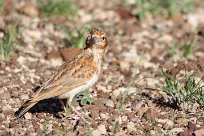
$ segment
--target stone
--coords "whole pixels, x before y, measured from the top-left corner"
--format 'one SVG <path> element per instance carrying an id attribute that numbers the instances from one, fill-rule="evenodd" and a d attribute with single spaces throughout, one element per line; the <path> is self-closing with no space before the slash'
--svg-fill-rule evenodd
<path id="1" fill-rule="evenodd" d="M 195 131 L 196 129 L 196 124 L 192 123 L 194 122 L 189 121 L 188 124 L 188 130 L 191 131 Z"/>
<path id="2" fill-rule="evenodd" d="M 83 50 L 79 48 L 63 48 L 59 50 L 61 54 L 63 59 L 65 60 L 69 60 L 75 56 L 81 51 Z"/>
<path id="3" fill-rule="evenodd" d="M 169 131 L 169 136 L 175 136 L 179 134 L 181 132 L 183 132 L 183 128 L 174 128 Z"/>
<path id="4" fill-rule="evenodd" d="M 120 94 L 120 90 L 117 89 L 112 92 L 112 96 L 115 100 Z"/>
<path id="5" fill-rule="evenodd" d="M 107 100 L 106 104 L 104 104 L 108 107 L 112 107 L 113 109 L 114 105 L 114 104 L 112 100 Z"/>
<path id="6" fill-rule="evenodd" d="M 179 133 L 178 135 L 181 136 L 193 136 L 193 132 L 192 131 L 188 131 L 186 130 L 184 131 Z"/>
<path id="7" fill-rule="evenodd" d="M 97 129 L 93 131 L 93 136 L 101 136 L 101 131 Z"/>
<path id="8" fill-rule="evenodd" d="M 100 134 L 106 135 L 107 133 L 105 126 L 106 125 L 99 125 L 97 129 L 102 133 Z"/>
<path id="9" fill-rule="evenodd" d="M 104 85 L 97 84 L 96 86 L 97 90 L 103 91 L 104 93 L 108 93 L 112 91 L 113 90 L 107 89 L 108 88 Z"/>
<path id="10" fill-rule="evenodd" d="M 127 129 L 129 132 L 136 131 L 135 124 L 132 122 L 128 122 L 127 127 Z"/>
<path id="11" fill-rule="evenodd" d="M 4 92 L 0 94 L 0 98 L 1 100 L 5 100 L 10 98 L 10 93 L 8 92 Z"/>
<path id="12" fill-rule="evenodd" d="M 126 62 L 127 61 L 123 61 L 121 62 L 120 63 L 120 67 L 121 71 L 129 71 L 130 69 L 130 63 Z"/>
<path id="13" fill-rule="evenodd" d="M 92 20 L 92 16 L 91 15 L 86 13 L 82 10 L 79 10 L 78 13 L 81 19 L 80 19 L 82 23 L 86 23 Z"/>
<path id="14" fill-rule="evenodd" d="M 53 67 L 57 67 L 62 65 L 63 63 L 63 59 L 62 61 L 61 55 L 59 51 L 52 51 L 48 53 L 46 57 L 49 61 L 50 59 L 50 62 Z"/>
<path id="15" fill-rule="evenodd" d="M 133 87 L 126 88 L 122 87 L 117 89 L 122 93 L 122 94 L 127 91 L 128 91 L 128 95 L 130 95 L 136 93 L 137 89 Z"/>
<path id="16" fill-rule="evenodd" d="M 157 122 L 164 124 L 166 124 L 170 127 L 173 126 L 174 122 L 168 119 L 158 119 Z"/>
<path id="17" fill-rule="evenodd" d="M 109 118 L 109 117 L 108 113 L 100 113 L 100 117 L 103 119 L 105 119 L 105 120 Z"/>
<path id="18" fill-rule="evenodd" d="M 37 8 L 35 8 L 37 7 L 30 3 L 27 4 L 22 7 L 22 9 L 24 14 L 31 17 L 35 17 L 39 16 L 39 12 Z"/>
<path id="19" fill-rule="evenodd" d="M 31 119 L 32 118 L 32 114 L 27 112 L 24 116 L 26 120 L 27 119 Z"/>
<path id="20" fill-rule="evenodd" d="M 77 136 L 77 132 L 69 132 L 68 131 L 67 136 Z"/>
<path id="21" fill-rule="evenodd" d="M 197 130 L 193 133 L 197 136 L 204 136 L 204 129 L 200 129 L 198 130 Z"/>
<path id="22" fill-rule="evenodd" d="M 36 40 L 41 41 L 42 39 L 42 32 L 39 30 L 34 30 L 36 31 L 33 30 L 29 30 L 31 31 L 27 31 L 28 36 Z"/>
<path id="23" fill-rule="evenodd" d="M 93 136 L 96 136 L 107 135 L 107 133 L 105 125 L 101 124 L 102 125 L 99 125 L 97 129 L 93 131 Z"/>
<path id="24" fill-rule="evenodd" d="M 189 120 L 184 118 L 180 118 L 176 120 L 175 123 L 176 123 L 181 126 L 186 126 Z"/>
<path id="25" fill-rule="evenodd" d="M 121 118 L 123 122 L 126 122 L 128 118 L 127 116 L 123 115 Z"/>
<path id="26" fill-rule="evenodd" d="M 198 13 L 194 14 L 188 14 L 186 18 L 188 23 L 192 26 L 193 30 L 195 30 L 198 26 L 198 25 L 203 23 L 204 21 L 204 16 L 201 12 L 200 14 Z"/>
<path id="27" fill-rule="evenodd" d="M 152 120 L 152 121 L 156 119 L 157 115 L 157 113 L 156 109 L 151 108 L 147 109 L 147 110 L 143 115 L 143 117 L 147 119 L 148 120 Z"/>
<path id="28" fill-rule="evenodd" d="M 22 100 L 28 100 L 29 98 L 28 94 L 22 94 L 21 97 Z"/>

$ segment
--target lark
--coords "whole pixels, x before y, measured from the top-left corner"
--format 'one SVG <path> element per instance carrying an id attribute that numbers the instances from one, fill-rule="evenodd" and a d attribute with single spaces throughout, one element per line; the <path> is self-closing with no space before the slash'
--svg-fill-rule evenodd
<path id="1" fill-rule="evenodd" d="M 67 99 L 67 105 L 69 105 L 72 109 L 72 110 L 76 111 L 76 110 L 71 104 L 72 101 L 75 95 L 84 91 L 90 88 L 97 82 L 101 68 L 101 64 L 108 44 L 106 36 L 106 34 L 102 31 L 96 28 L 91 30 L 86 40 L 85 45 L 86 47 L 82 50 L 74 57 L 72 59 L 68 60 L 60 67 L 58 69 L 36 92 L 33 96 L 33 97 L 28 100 L 24 103 L 22 105 L 16 113 L 15 112 L 15 117 L 19 118 L 21 117 L 31 108 L 37 103 L 42 100 L 48 99 L 50 98 Z"/>

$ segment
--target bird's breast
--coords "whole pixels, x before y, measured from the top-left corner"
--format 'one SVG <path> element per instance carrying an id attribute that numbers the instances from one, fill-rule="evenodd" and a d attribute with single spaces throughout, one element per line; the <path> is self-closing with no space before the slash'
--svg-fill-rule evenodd
<path id="1" fill-rule="evenodd" d="M 99 75 L 97 74 L 95 74 L 92 78 L 82 85 L 78 87 L 63 94 L 57 97 L 61 99 L 69 98 L 70 96 L 74 96 L 90 88 L 97 82 L 98 78 Z"/>

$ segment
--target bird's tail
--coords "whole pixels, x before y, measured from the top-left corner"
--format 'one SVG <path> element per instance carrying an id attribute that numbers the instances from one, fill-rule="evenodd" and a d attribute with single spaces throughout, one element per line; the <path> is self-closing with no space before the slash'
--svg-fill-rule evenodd
<path id="1" fill-rule="evenodd" d="M 18 111 L 15 112 L 14 116 L 17 118 L 19 118 L 25 114 L 28 110 L 34 106 L 37 102 L 33 102 L 30 100 L 27 101 L 20 107 Z"/>

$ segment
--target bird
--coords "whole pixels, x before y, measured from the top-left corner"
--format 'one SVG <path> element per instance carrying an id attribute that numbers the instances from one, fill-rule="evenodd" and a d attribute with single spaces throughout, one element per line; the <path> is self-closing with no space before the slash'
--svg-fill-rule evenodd
<path id="1" fill-rule="evenodd" d="M 63 104 L 61 99 L 67 99 L 67 105 L 71 107 L 72 109 L 73 110 L 77 112 L 75 108 L 71 105 L 72 101 L 75 96 L 76 95 L 90 88 L 97 82 L 101 69 L 101 65 L 107 48 L 108 44 L 107 38 L 105 32 L 97 28 L 92 28 L 94 29 L 91 29 L 85 41 L 85 48 L 84 48 L 75 56 L 72 59 L 65 61 L 65 63 L 57 69 L 55 73 L 43 84 L 41 86 L 32 97 L 22 104 L 22 106 L 16 111 L 14 115 L 17 119 L 21 117 L 31 108 L 40 101 L 47 99 L 54 98 L 55 98 L 59 99 L 61 104 Z"/>

